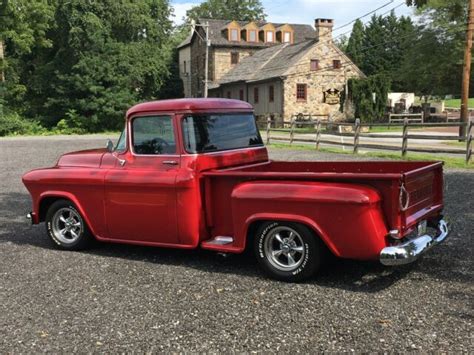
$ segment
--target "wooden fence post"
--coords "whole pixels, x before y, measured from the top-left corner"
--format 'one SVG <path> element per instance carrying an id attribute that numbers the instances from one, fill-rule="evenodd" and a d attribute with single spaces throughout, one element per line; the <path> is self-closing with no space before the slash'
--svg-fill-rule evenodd
<path id="1" fill-rule="evenodd" d="M 358 153 L 359 139 L 361 125 L 360 127 L 360 120 L 358 117 L 355 121 L 354 130 L 354 142 L 353 153 L 356 154 Z"/>
<path id="2" fill-rule="evenodd" d="M 472 121 L 470 121 L 468 127 L 467 131 L 466 144 L 466 164 L 469 164 L 471 159 L 472 153 L 472 128 L 474 124 L 474 122 Z"/>
<path id="3" fill-rule="evenodd" d="M 405 157 L 407 153 L 408 137 L 408 119 L 406 118 L 404 118 L 403 128 L 403 132 L 402 149 L 402 157 Z"/>
<path id="4" fill-rule="evenodd" d="M 321 129 L 321 122 L 319 118 L 318 117 L 316 128 L 316 150 L 319 150 L 320 141 Z"/>
<path id="5" fill-rule="evenodd" d="M 270 144 L 270 138 L 271 122 L 271 118 L 269 115 L 267 118 L 267 123 L 266 134 L 267 132 L 266 143 L 267 145 Z"/>
<path id="6" fill-rule="evenodd" d="M 292 116 L 290 127 L 290 146 L 293 142 L 294 138 L 294 126 L 295 120 Z"/>

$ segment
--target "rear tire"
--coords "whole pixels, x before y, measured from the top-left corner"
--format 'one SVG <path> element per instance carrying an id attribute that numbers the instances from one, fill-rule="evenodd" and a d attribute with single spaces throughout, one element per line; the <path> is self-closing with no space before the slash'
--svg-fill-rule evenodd
<path id="1" fill-rule="evenodd" d="M 58 200 L 51 205 L 47 212 L 45 220 L 46 228 L 47 233 L 58 249 L 68 250 L 83 250 L 90 246 L 91 243 L 94 239 L 86 223 L 76 207 L 71 201 L 65 200 Z"/>
<path id="2" fill-rule="evenodd" d="M 274 221 L 264 223 L 258 228 L 254 242 L 254 250 L 257 260 L 264 271 L 271 277 L 275 279 L 287 282 L 299 282 L 307 279 L 314 275 L 320 267 L 323 249 L 323 245 L 310 229 L 303 225 L 295 223 Z"/>

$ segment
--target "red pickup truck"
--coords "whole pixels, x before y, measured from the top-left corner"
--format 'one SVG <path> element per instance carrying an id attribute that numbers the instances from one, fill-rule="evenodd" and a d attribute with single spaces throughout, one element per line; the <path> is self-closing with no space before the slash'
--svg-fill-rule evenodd
<path id="1" fill-rule="evenodd" d="M 28 214 L 34 224 L 45 221 L 48 235 L 59 248 L 69 250 L 84 249 L 94 238 L 100 241 L 187 249 L 202 248 L 224 253 L 242 253 L 247 247 L 253 248 L 260 265 L 272 277 L 287 281 L 300 281 L 313 275 L 319 267 L 324 253 L 331 253 L 338 257 L 365 260 L 378 260 L 385 265 L 408 264 L 449 235 L 448 226 L 442 216 L 443 202 L 442 162 L 278 162 L 270 160 L 257 128 L 252 107 L 243 101 L 220 99 L 183 99 L 151 102 L 136 105 L 127 111 L 125 128 L 116 146 L 109 141 L 108 148 L 75 152 L 63 155 L 54 167 L 34 170 L 25 174 L 22 179 L 33 199 L 33 211 Z"/>

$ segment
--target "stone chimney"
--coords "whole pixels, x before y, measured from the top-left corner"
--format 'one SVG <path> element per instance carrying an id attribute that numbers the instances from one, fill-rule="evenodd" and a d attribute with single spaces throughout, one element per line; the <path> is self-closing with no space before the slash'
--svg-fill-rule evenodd
<path id="1" fill-rule="evenodd" d="M 329 19 L 317 18 L 315 21 L 316 39 L 319 41 L 328 41 L 326 42 L 332 41 L 332 31 L 334 22 L 333 19 Z"/>

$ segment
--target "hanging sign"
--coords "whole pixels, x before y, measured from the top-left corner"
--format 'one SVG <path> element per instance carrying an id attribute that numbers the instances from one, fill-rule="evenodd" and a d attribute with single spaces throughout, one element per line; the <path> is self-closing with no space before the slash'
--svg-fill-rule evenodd
<path id="1" fill-rule="evenodd" d="M 328 90 L 324 92 L 324 102 L 331 105 L 335 105 L 340 103 L 340 91 L 336 89 L 328 89 Z"/>

